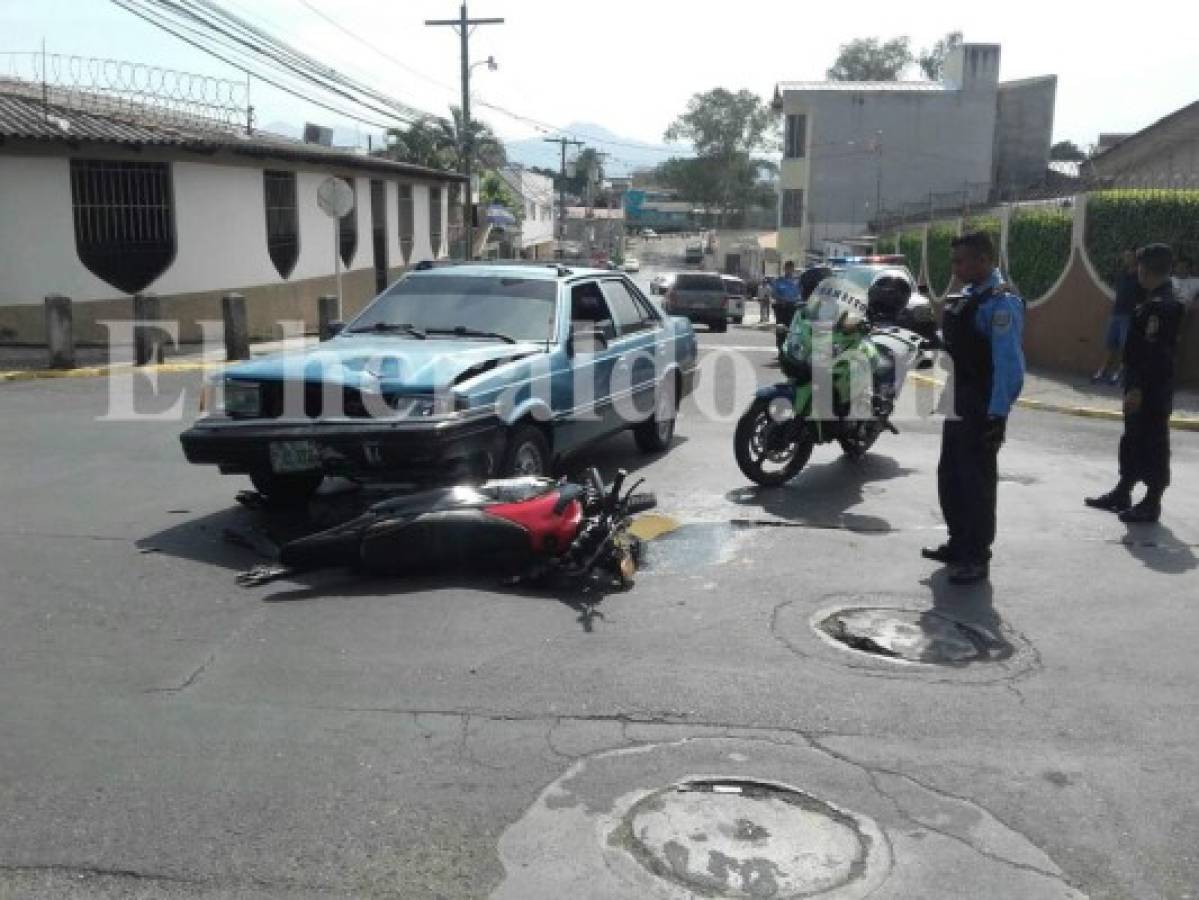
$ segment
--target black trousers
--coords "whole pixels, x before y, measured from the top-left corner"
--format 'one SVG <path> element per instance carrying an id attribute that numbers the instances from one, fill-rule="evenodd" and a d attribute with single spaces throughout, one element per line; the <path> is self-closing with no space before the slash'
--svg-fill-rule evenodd
<path id="1" fill-rule="evenodd" d="M 1124 413 L 1124 433 L 1119 444 L 1119 463 L 1121 479 L 1133 482 L 1144 482 L 1150 490 L 1164 491 L 1170 482 L 1170 435 L 1169 422 L 1172 410 L 1172 391 L 1145 392 L 1140 410 L 1134 413 Z"/>
<path id="2" fill-rule="evenodd" d="M 971 562 L 989 561 L 996 532 L 996 511 L 998 478 L 997 465 L 998 450 L 989 448 L 984 439 L 987 419 L 978 416 L 944 421 L 941 453 L 938 469 L 938 487 L 940 503 L 949 534 L 949 545 L 961 560 Z"/>

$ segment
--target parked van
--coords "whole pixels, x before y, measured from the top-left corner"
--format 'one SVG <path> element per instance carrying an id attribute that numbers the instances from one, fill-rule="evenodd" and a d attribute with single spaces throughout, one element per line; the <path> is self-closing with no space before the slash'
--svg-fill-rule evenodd
<path id="1" fill-rule="evenodd" d="M 744 318 L 747 295 L 747 283 L 740 278 L 729 275 L 722 275 L 721 279 L 723 283 L 727 300 L 727 307 L 730 320 L 736 324 L 742 324 Z"/>

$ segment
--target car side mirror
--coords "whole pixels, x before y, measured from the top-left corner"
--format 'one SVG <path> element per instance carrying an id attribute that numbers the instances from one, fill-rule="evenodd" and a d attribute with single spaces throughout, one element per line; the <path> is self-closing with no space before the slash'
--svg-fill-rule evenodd
<path id="1" fill-rule="evenodd" d="M 333 338 L 343 332 L 345 328 L 345 323 L 341 321 L 331 321 L 326 325 L 325 332 L 321 339 L 326 340 Z"/>

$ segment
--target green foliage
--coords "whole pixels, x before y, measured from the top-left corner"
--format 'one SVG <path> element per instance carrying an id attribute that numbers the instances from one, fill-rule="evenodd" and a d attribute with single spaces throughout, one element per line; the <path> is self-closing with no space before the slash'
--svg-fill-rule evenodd
<path id="1" fill-rule="evenodd" d="M 843 81 L 897 81 L 903 71 L 913 60 L 909 38 L 905 36 L 892 39 L 884 43 L 876 38 L 859 38 L 840 46 L 837 58 L 826 74 L 830 80 Z"/>
<path id="2" fill-rule="evenodd" d="M 1178 252 L 1191 252 L 1199 242 L 1199 191 L 1193 190 L 1162 192 L 1147 190 L 1113 190 L 1092 194 L 1088 200 L 1086 215 L 1086 248 L 1090 259 L 1098 272 L 1111 284 L 1119 267 L 1119 257 L 1123 250 L 1156 242 L 1169 244 Z"/>
<path id="3" fill-rule="evenodd" d="M 485 207 L 495 204 L 504 207 L 515 216 L 519 223 L 523 221 L 525 216 L 524 204 L 516 196 L 506 181 L 495 172 L 487 172 L 481 180 L 479 189 L 480 199 L 480 204 Z"/>
<path id="4" fill-rule="evenodd" d="M 937 81 L 942 78 L 945 61 L 949 53 L 963 42 L 963 32 L 955 31 L 947 34 L 930 48 L 921 52 L 916 60 L 924 76 L 931 81 Z"/>
<path id="5" fill-rule="evenodd" d="M 488 124 L 472 117 L 469 132 L 464 132 L 462 111 L 459 107 L 450 106 L 450 119 L 438 117 L 428 117 L 418 120 L 405 129 L 391 128 L 387 130 L 388 148 L 377 154 L 392 159 L 428 167 L 458 171 L 463 168 L 462 140 L 466 133 L 470 137 L 472 166 L 477 170 L 499 168 L 506 164 L 506 152 L 503 144 Z"/>
<path id="6" fill-rule="evenodd" d="M 1009 275 L 1017 291 L 1027 300 L 1037 300 L 1045 295 L 1061 275 L 1069 260 L 1073 217 L 1071 211 L 1054 208 L 1016 209 L 1010 222 L 1008 240 Z"/>
<path id="7" fill-rule="evenodd" d="M 898 252 L 904 255 L 908 268 L 918 280 L 921 275 L 921 269 L 923 261 L 923 236 L 921 231 L 912 231 L 910 232 L 903 232 L 899 235 L 898 246 Z"/>
<path id="8" fill-rule="evenodd" d="M 958 233 L 956 223 L 938 222 L 929 227 L 927 244 L 929 279 L 931 288 L 935 296 L 942 296 L 948 289 L 951 278 L 951 243 Z"/>
<path id="9" fill-rule="evenodd" d="M 1050 152 L 1050 159 L 1054 161 L 1075 161 L 1080 162 L 1086 159 L 1086 153 L 1070 140 L 1063 140 L 1052 145 Z"/>

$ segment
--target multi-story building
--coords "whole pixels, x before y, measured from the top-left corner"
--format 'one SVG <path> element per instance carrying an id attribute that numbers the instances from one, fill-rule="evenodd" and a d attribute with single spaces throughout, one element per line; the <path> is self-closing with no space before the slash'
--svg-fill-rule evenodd
<path id="1" fill-rule="evenodd" d="M 964 44 L 950 53 L 940 82 L 783 82 L 776 87 L 775 107 L 784 117 L 784 155 L 780 180 L 779 247 L 782 257 L 800 259 L 823 244 L 861 235 L 877 217 L 880 208 L 894 210 L 912 204 L 938 205 L 939 195 L 952 194 L 971 203 L 985 203 L 997 188 L 1021 187 L 1043 180 L 1048 163 L 1056 89 L 1056 76 L 999 83 L 1000 47 L 992 44 Z"/>
<path id="2" fill-rule="evenodd" d="M 521 258 L 536 259 L 552 259 L 557 219 L 553 181 L 550 177 L 536 173 L 522 166 L 512 165 L 499 170 L 499 174 L 512 191 L 524 211 L 518 234 L 514 235 L 513 249 Z"/>

